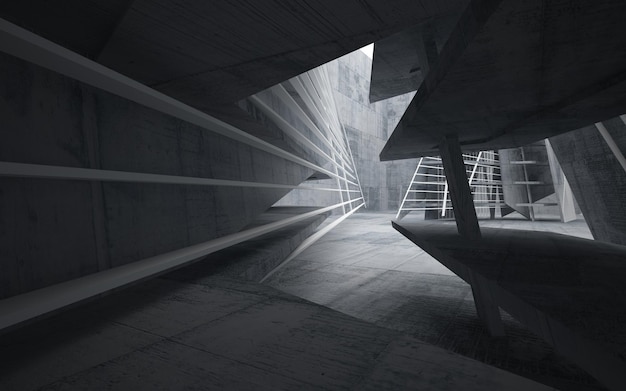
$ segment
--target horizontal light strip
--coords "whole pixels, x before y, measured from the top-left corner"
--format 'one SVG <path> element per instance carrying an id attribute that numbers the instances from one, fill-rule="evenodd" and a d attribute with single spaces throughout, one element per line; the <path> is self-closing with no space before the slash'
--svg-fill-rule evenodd
<path id="1" fill-rule="evenodd" d="M 343 192 L 356 193 L 360 193 L 360 190 L 341 189 L 339 188 L 321 188 L 306 186 L 308 187 L 297 187 L 293 190 L 322 190 L 326 191 Z"/>
<path id="2" fill-rule="evenodd" d="M 327 127 L 328 132 L 328 136 L 333 138 L 333 141 L 325 135 L 320 128 L 316 125 L 308 114 L 304 110 L 294 99 L 291 94 L 287 91 L 283 85 L 279 84 L 273 88 L 273 92 L 286 104 L 293 109 L 303 122 L 311 129 L 317 133 L 319 138 L 339 155 L 343 157 L 345 156 L 347 151 L 342 151 L 334 147 L 333 142 L 336 138 L 335 132 L 332 127 Z M 312 99 L 301 83 L 300 76 L 288 81 L 296 91 L 307 107 L 312 104 Z"/>
<path id="3" fill-rule="evenodd" d="M 438 207 L 432 207 L 414 208 L 403 208 L 400 210 L 405 211 L 416 211 L 435 210 L 439 210 L 443 209 L 447 210 L 451 210 L 454 209 L 450 206 L 451 207 L 444 207 L 446 208 Z"/>
<path id="4" fill-rule="evenodd" d="M 416 202 L 425 203 L 428 205 L 426 206 L 442 205 L 441 200 L 425 199 L 407 199 L 406 202 Z M 489 205 L 506 205 L 503 203 L 497 203 L 491 202 L 487 200 L 474 200 L 474 206 Z M 558 205 L 555 203 L 533 203 L 533 205 Z M 521 206 L 524 205 L 529 205 L 527 204 L 523 204 L 519 203 L 515 205 Z M 415 205 L 411 207 L 419 207 Z M 401 209 L 406 209 L 405 207 Z"/>
<path id="5" fill-rule="evenodd" d="M 424 164 L 423 163 L 421 167 L 428 168 L 432 169 L 443 170 L 443 166 L 432 166 Z"/>
<path id="6" fill-rule="evenodd" d="M 436 207 L 423 207 L 421 208 L 402 208 L 401 211 L 417 211 L 436 210 L 440 210 L 444 209 L 444 208 L 440 207 L 434 208 Z M 481 209 L 492 208 L 492 207 L 505 205 L 507 204 L 491 204 L 489 205 L 483 206 L 477 205 L 479 206 L 473 206 L 477 209 Z M 445 210 L 451 210 L 454 208 L 450 207 L 446 207 L 445 206 Z"/>
<path id="7" fill-rule="evenodd" d="M 321 229 L 313 234 L 302 242 L 287 258 L 276 267 L 272 270 L 259 281 L 261 283 L 265 282 L 265 281 L 279 270 L 281 269 L 297 256 L 313 244 L 323 236 L 359 209 L 366 204 L 362 203 L 356 207 L 339 218 L 327 226 Z"/>
<path id="8" fill-rule="evenodd" d="M 479 186 L 498 185 L 502 185 L 502 181 L 497 180 L 491 181 L 478 181 L 474 180 L 470 186 Z M 411 182 L 414 184 L 431 185 L 436 185 L 441 186 L 445 185 L 446 182 L 436 182 L 416 181 Z M 516 182 L 513 184 L 528 184 L 525 182 Z M 527 183 L 530 184 L 544 184 L 543 183 L 536 183 Z"/>
<path id="9" fill-rule="evenodd" d="M 479 163 L 478 164 L 474 162 L 466 160 L 464 163 L 467 166 L 473 166 L 477 165 L 477 166 L 490 168 L 499 169 L 499 165 L 493 164 L 495 165 L 487 165 Z M 422 164 L 421 167 L 428 168 L 432 169 L 443 170 L 443 166 L 433 166 L 425 164 Z M 466 167 L 466 171 L 471 171 L 467 169 Z"/>
<path id="10" fill-rule="evenodd" d="M 486 163 L 476 163 L 476 161 L 469 160 L 465 160 L 464 163 L 466 165 L 472 166 L 476 166 L 488 168 L 492 168 L 499 169 L 500 167 L 499 163 L 490 164 Z M 482 159 L 480 160 L 485 160 L 483 159 Z"/>
<path id="11" fill-rule="evenodd" d="M 61 283 L 5 299 L 0 301 L 0 331 L 68 306 L 111 291 L 138 281 L 161 274 L 172 269 L 189 264 L 201 257 L 231 246 L 274 231 L 342 206 L 349 202 L 337 204 L 236 233 L 156 256 Z"/>
<path id="12" fill-rule="evenodd" d="M 434 185 L 443 186 L 447 183 L 445 182 L 434 182 L 418 181 L 414 181 L 411 183 L 416 184 L 421 184 Z"/>
<path id="13" fill-rule="evenodd" d="M 308 190 L 316 190 L 340 192 L 342 189 L 325 188 L 300 185 L 299 186 L 267 183 L 240 181 L 193 177 L 178 176 L 133 172 L 93 169 L 72 167 L 43 165 L 8 162 L 0 162 L 0 176 L 23 177 L 74 180 L 88 180 L 137 183 L 154 183 L 188 185 L 220 186 L 266 188 Z"/>
<path id="14" fill-rule="evenodd" d="M 322 168 L 215 118 L 205 113 L 168 96 L 56 44 L 0 18 L 0 50 L 17 57 L 54 71 L 103 90 L 198 126 L 208 130 L 301 165 L 319 171 L 326 172 Z"/>
<path id="15" fill-rule="evenodd" d="M 315 89 L 311 82 L 310 84 L 310 79 L 305 74 L 291 79 L 290 78 L 289 82 L 302 99 L 305 104 L 319 123 L 325 125 L 330 135 L 335 141 L 339 150 L 346 154 L 347 152 L 342 144 L 333 130 L 329 122 L 327 121 L 319 110 L 314 99 L 309 92 L 309 89 Z"/>
<path id="16" fill-rule="evenodd" d="M 319 128 L 304 111 L 302 107 L 298 104 L 285 88 L 280 83 L 278 85 L 272 88 L 272 92 L 288 107 L 295 113 L 298 117 L 312 132 L 316 134 L 317 138 L 321 141 L 337 154 L 344 163 L 348 163 L 346 159 L 333 145 L 326 137 Z M 351 171 L 351 166 L 347 168 Z M 354 179 L 357 179 L 353 176 Z"/>
<path id="17" fill-rule="evenodd" d="M 316 145 L 315 143 L 303 135 L 288 122 L 271 108 L 255 96 L 250 96 L 248 99 L 266 115 L 275 121 L 277 125 L 286 133 L 291 135 L 295 138 L 309 147 L 313 151 L 340 169 L 345 171 L 345 169 Z M 342 180 L 345 178 L 336 174 L 328 170 L 322 171 L 330 176 L 336 177 Z M 354 178 L 353 174 L 347 173 L 350 175 Z"/>
<path id="18" fill-rule="evenodd" d="M 535 160 L 526 160 L 522 161 L 509 161 L 508 163 L 512 165 L 534 165 L 539 164 L 539 162 Z M 549 163 L 545 162 L 542 162 L 542 164 L 546 165 Z"/>
<path id="19" fill-rule="evenodd" d="M 333 102 L 330 101 L 329 96 L 329 92 L 331 91 L 330 84 L 322 79 L 321 74 L 324 67 L 320 67 L 306 74 L 309 78 L 313 87 L 317 92 L 320 98 L 319 102 L 321 105 L 322 110 L 321 111 L 325 116 L 328 122 L 332 127 L 334 129 L 339 129 L 340 124 L 337 118 L 333 115 L 336 111 L 326 109 L 329 107 L 335 107 Z M 326 86 L 329 88 L 317 88 L 321 86 Z"/>

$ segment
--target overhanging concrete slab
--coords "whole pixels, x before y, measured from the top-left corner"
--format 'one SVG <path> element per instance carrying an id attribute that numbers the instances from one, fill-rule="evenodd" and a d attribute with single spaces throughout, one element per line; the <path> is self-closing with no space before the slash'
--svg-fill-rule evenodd
<path id="1" fill-rule="evenodd" d="M 561 3 L 538 0 L 522 2 L 511 0 L 500 1 L 474 0 L 469 5 L 441 52 L 436 66 L 432 68 L 380 155 L 381 160 L 412 158 L 435 153 L 438 142 L 443 134 L 457 134 L 465 150 L 501 149 L 523 145 L 621 114 L 626 103 L 626 26 L 623 22 L 626 12 L 626 3 L 617 0 L 567 2 Z"/>
<path id="2" fill-rule="evenodd" d="M 626 381 L 626 332 L 626 296 L 623 286 L 626 276 L 626 247 L 553 233 L 481 227 L 482 239 L 474 240 L 465 239 L 458 235 L 454 225 L 439 221 L 426 223 L 392 223 L 396 229 L 467 282 L 471 283 L 473 275 L 480 276 L 484 289 L 489 289 L 497 305 L 554 346 L 555 350 L 580 366 L 611 390 L 621 390 Z"/>
<path id="3" fill-rule="evenodd" d="M 411 27 L 375 43 L 374 48 L 369 98 L 371 103 L 386 99 L 417 90 L 429 69 L 430 63 L 436 60 L 438 54 L 454 28 L 460 15 L 468 1 L 458 1 L 459 5 L 447 14 L 439 15 L 433 19 Z"/>

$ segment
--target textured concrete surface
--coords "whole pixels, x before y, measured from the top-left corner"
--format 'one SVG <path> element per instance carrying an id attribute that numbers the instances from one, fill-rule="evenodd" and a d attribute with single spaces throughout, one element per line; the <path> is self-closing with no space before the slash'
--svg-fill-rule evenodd
<path id="1" fill-rule="evenodd" d="M 394 223 L 396 229 L 470 284 L 479 284 L 476 288 L 489 291 L 495 303 L 553 346 L 556 352 L 576 363 L 611 390 L 621 390 L 625 381 L 625 368 L 626 334 L 623 330 L 626 323 L 626 297 L 622 282 L 626 277 L 626 247 L 607 243 L 551 233 L 506 229 L 483 228 L 481 240 L 466 240 L 456 233 L 453 225 L 444 222 Z"/>
<path id="2" fill-rule="evenodd" d="M 285 194 L 288 190 L 201 186 L 25 179 L 3 177 L 0 182 L 0 298 L 6 297 L 187 246 L 238 231 Z M 0 82 L 0 116 L 4 125 L 0 128 L 0 160 L 4 161 L 162 174 L 191 176 L 297 185 L 312 174 L 312 170 L 101 91 L 7 55 L 0 54 L 0 69 L 4 76 Z"/>
<path id="3" fill-rule="evenodd" d="M 504 199 L 508 206 L 529 219 L 537 217 L 547 217 L 560 218 L 559 205 L 540 205 L 541 202 L 557 204 L 554 185 L 544 140 L 537 142 L 523 147 L 523 155 L 520 148 L 499 150 L 500 165 Z M 532 202 L 538 204 L 532 207 L 532 214 L 529 206 L 520 204 L 527 204 Z M 536 162 L 527 164 L 511 163 L 512 161 L 516 162 L 525 161 Z M 516 183 L 517 182 L 538 182 L 529 185 Z"/>
<path id="4" fill-rule="evenodd" d="M 406 93 L 417 90 L 429 69 L 437 60 L 438 55 L 456 24 L 460 15 L 469 1 L 457 1 L 458 5 L 454 11 L 446 15 L 442 15 L 434 20 L 411 27 L 375 43 L 373 58 L 371 83 L 369 95 L 371 103 Z"/>
<path id="5" fill-rule="evenodd" d="M 626 192 L 626 172 L 622 168 L 595 126 L 591 126 L 551 138 L 550 142 L 582 212 L 587 220 L 595 239 L 617 244 L 626 245 L 626 200 L 624 196 Z M 613 118 L 603 123 L 622 153 L 626 152 L 626 127 L 620 118 Z"/>
<path id="6" fill-rule="evenodd" d="M 626 66 L 626 36 L 623 21 L 626 11 L 626 3 L 616 0 L 564 2 L 502 0 L 472 0 L 439 55 L 439 61 L 428 73 L 405 115 L 381 153 L 382 160 L 416 157 L 433 154 L 442 134 L 458 133 L 462 145 L 469 150 L 484 150 L 508 148 L 525 145 L 538 140 L 583 127 L 622 114 L 626 99 L 626 85 L 623 71 Z"/>
<path id="7" fill-rule="evenodd" d="M 393 162 L 380 162 L 377 157 L 388 136 L 395 126 L 412 98 L 412 93 L 399 96 L 380 102 L 370 103 L 368 97 L 372 60 L 361 51 L 357 50 L 324 65 L 328 72 L 339 118 L 346 132 L 367 206 L 368 210 L 377 211 L 397 210 L 417 164 L 417 160 L 408 160 Z M 339 202 L 339 194 L 321 194 L 317 192 L 299 191 L 290 193 L 281 200 L 280 205 L 326 205 Z M 276 100 L 265 90 L 261 95 L 270 104 L 277 105 Z M 336 181 L 332 179 L 318 182 L 332 188 L 336 185 Z M 285 115 L 286 120 L 293 121 L 293 115 Z"/>
<path id="8" fill-rule="evenodd" d="M 596 381 L 572 363 L 555 353 L 553 348 L 506 313 L 502 312 L 507 338 L 492 338 L 477 316 L 469 285 L 436 260 L 393 229 L 389 221 L 395 216 L 388 214 L 358 213 L 345 221 L 269 279 L 267 283 L 274 287 L 380 326 L 400 331 L 427 342 L 494 366 L 563 390 L 604 390 Z M 582 220 L 566 224 L 555 221 L 526 221 L 520 215 L 519 219 L 493 220 L 480 220 L 481 227 L 537 229 L 590 238 L 590 232 Z M 421 216 L 408 215 L 403 221 L 421 222 Z"/>
<path id="9" fill-rule="evenodd" d="M 196 278 L 201 275 L 216 275 L 259 282 L 285 259 L 327 219 L 331 212 L 327 212 L 256 238 L 224 249 L 207 256 L 204 260 L 171 273 L 167 278 L 185 281 Z M 244 228 L 244 230 L 271 223 L 316 209 L 312 207 L 272 207 L 267 211 L 255 218 L 253 222 Z"/>
<path id="10" fill-rule="evenodd" d="M 449 135 L 442 139 L 439 148 L 446 183 L 447 183 L 450 200 L 452 204 L 458 233 L 462 236 L 468 239 L 479 239 L 481 235 L 472 193 L 468 179 L 462 151 L 457 136 L 453 135 Z"/>
<path id="11" fill-rule="evenodd" d="M 327 64 L 332 83 L 335 89 L 334 97 L 339 111 L 339 116 L 346 130 L 361 183 L 368 210 L 375 211 L 397 210 L 398 209 L 417 164 L 417 160 L 380 162 L 377 155 L 403 114 L 414 93 L 410 93 L 371 104 L 368 97 L 372 67 L 372 60 L 360 51 L 356 51 Z"/>
<path id="12" fill-rule="evenodd" d="M 444 390 L 453 389 L 476 390 L 553 390 L 547 387 L 433 346 L 407 335 L 368 323 L 262 285 L 220 276 L 196 275 L 185 281 L 173 280 L 166 275 L 125 291 L 1 337 L 0 380 L 3 390 L 64 389 L 141 390 L 167 389 L 268 390 L 396 390 L 403 389 Z"/>
<path id="13" fill-rule="evenodd" d="M 421 26 L 415 26 L 374 43 L 375 44 L 373 56 L 371 82 L 369 92 L 369 99 L 372 103 L 417 90 L 427 72 L 427 67 L 423 70 L 416 47 L 422 42 Z"/>
<path id="14" fill-rule="evenodd" d="M 232 103 L 417 23 L 427 22 L 455 11 L 464 1 L 425 0 L 418 3 L 410 0 L 378 1 L 347 0 L 340 2 L 321 0 L 281 3 L 240 0 L 224 2 L 187 1 L 115 0 L 106 5 L 91 1 L 70 0 L 60 5 L 38 0 L 24 4 L 17 2 L 5 3 L 0 8 L 0 16 L 31 30 L 62 45 L 78 51 L 117 71 L 140 81 L 200 109 L 209 110 L 217 103 Z"/>

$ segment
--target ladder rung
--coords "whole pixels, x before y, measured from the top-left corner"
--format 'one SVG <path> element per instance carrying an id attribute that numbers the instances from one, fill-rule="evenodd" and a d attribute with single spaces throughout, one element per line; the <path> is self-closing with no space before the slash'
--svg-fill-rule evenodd
<path id="1" fill-rule="evenodd" d="M 554 202 L 537 202 L 533 203 L 516 203 L 516 206 L 558 206 L 558 203 Z"/>

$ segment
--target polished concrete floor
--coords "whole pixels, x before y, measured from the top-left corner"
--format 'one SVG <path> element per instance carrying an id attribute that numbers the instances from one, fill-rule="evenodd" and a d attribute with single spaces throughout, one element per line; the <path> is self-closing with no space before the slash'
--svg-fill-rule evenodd
<path id="1" fill-rule="evenodd" d="M 507 338 L 492 338 L 476 315 L 470 286 L 425 252 L 392 228 L 391 221 L 395 216 L 390 214 L 358 213 L 345 221 L 276 273 L 266 282 L 273 287 L 386 328 L 401 331 L 422 340 L 486 363 L 564 390 L 599 390 L 604 389 L 595 380 L 569 361 L 557 355 L 549 345 L 505 313 L 503 315 Z M 543 230 L 590 238 L 590 234 L 585 222 L 580 220 L 565 224 L 555 221 L 541 221 L 533 222 L 515 219 L 481 221 L 481 225 L 493 227 Z M 420 217 L 408 215 L 403 221 L 421 221 Z"/>
<path id="2" fill-rule="evenodd" d="M 246 258 L 233 269 L 221 264 L 216 267 L 197 264 L 162 276 L 0 336 L 0 390 L 326 390 L 537 390 L 554 389 L 440 348 L 400 331 L 375 325 L 252 281 L 247 281 L 250 257 L 267 260 L 273 251 L 282 252 L 285 246 L 273 246 L 270 241 L 293 240 L 297 235 L 290 234 L 282 238 L 278 235 L 268 236 L 258 255 L 251 254 L 249 250 L 260 246 L 242 246 L 205 259 L 208 263 L 222 258 Z"/>

